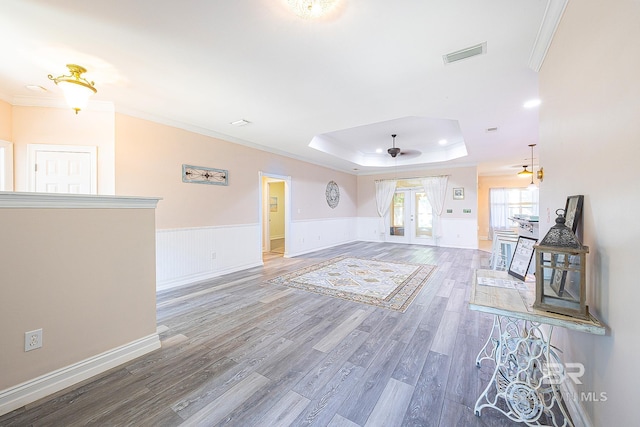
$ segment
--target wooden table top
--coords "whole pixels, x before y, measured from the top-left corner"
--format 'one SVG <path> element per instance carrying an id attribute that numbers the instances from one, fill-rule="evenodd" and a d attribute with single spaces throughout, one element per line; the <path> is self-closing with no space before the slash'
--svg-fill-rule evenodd
<path id="1" fill-rule="evenodd" d="M 469 305 L 470 309 L 498 315 L 522 319 L 584 332 L 600 335 L 605 335 L 606 327 L 590 313 L 590 319 L 586 320 L 533 308 L 535 300 L 535 279 L 527 275 L 527 280 L 523 282 L 516 278 L 508 275 L 507 271 L 485 270 L 476 270 L 473 277 L 472 288 Z"/>

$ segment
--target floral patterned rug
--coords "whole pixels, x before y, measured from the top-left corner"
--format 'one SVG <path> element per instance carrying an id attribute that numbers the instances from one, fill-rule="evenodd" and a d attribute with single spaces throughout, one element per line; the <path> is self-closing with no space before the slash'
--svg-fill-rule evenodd
<path id="1" fill-rule="evenodd" d="M 376 306 L 397 311 L 404 312 L 428 280 L 435 269 L 433 265 L 402 263 L 350 257 L 339 257 L 270 279 L 268 283 L 281 285 Z"/>

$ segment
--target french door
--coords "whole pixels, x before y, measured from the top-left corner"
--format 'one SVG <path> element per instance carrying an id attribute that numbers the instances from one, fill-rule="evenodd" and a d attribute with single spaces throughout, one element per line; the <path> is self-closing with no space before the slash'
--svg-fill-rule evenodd
<path id="1" fill-rule="evenodd" d="M 434 243 L 433 236 L 433 218 L 432 209 L 422 188 L 417 189 L 402 189 L 395 192 L 389 212 L 386 219 L 387 226 L 387 240 L 394 242 L 414 244 L 423 244 L 428 245 Z"/>

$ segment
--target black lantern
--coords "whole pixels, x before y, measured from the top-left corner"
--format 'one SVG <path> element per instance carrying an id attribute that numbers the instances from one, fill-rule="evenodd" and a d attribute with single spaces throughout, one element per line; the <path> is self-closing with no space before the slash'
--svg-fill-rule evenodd
<path id="1" fill-rule="evenodd" d="M 534 304 L 534 308 L 584 319 L 589 319 L 588 307 L 586 305 L 586 286 L 585 279 L 586 255 L 589 251 L 588 246 L 583 246 L 571 229 L 565 225 L 564 209 L 557 209 L 556 223 L 549 231 L 538 245 L 533 246 L 536 250 L 536 300 Z"/>

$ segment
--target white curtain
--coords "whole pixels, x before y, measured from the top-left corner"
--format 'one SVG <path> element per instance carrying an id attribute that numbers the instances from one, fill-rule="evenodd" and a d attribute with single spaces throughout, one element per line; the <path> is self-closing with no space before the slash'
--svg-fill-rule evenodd
<path id="1" fill-rule="evenodd" d="M 434 215 L 433 218 L 433 236 L 436 245 L 438 245 L 438 239 L 442 237 L 441 224 L 441 213 L 442 215 L 446 195 L 448 180 L 448 176 L 438 176 L 434 177 L 421 178 L 421 183 L 424 189 L 427 198 L 433 210 Z"/>
<path id="2" fill-rule="evenodd" d="M 490 200 L 489 203 L 489 238 L 491 241 L 495 230 L 505 229 L 509 228 L 509 222 L 508 196 L 507 189 L 503 188 L 490 188 L 489 195 Z"/>
<path id="3" fill-rule="evenodd" d="M 389 210 L 392 202 L 396 187 L 396 181 L 375 181 L 376 191 L 376 197 L 377 211 L 380 217 L 380 228 L 386 237 L 386 225 L 384 219 L 385 216 Z"/>

